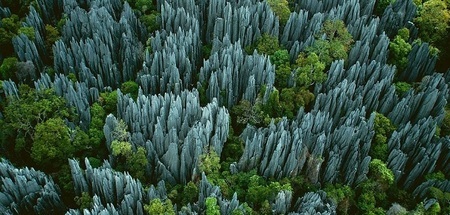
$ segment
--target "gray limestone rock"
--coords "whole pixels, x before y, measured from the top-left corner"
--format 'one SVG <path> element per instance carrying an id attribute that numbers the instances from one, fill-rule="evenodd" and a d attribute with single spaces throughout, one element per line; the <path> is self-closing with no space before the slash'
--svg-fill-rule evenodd
<path id="1" fill-rule="evenodd" d="M 61 198 L 61 192 L 58 186 L 53 182 L 52 178 L 42 172 L 26 167 L 21 169 L 15 168 L 8 160 L 1 159 L 0 166 L 0 211 L 5 214 L 46 214 L 55 213 L 62 214 L 67 209 Z"/>

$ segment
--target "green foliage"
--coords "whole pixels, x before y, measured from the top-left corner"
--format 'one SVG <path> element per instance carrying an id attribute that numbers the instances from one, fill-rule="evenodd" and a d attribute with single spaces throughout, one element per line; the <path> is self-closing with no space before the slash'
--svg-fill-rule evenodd
<path id="1" fill-rule="evenodd" d="M 139 10 L 143 13 L 146 14 L 152 11 L 156 10 L 155 6 L 153 5 L 152 0 L 135 0 L 135 8 Z"/>
<path id="2" fill-rule="evenodd" d="M 238 105 L 233 106 L 232 111 L 231 111 L 236 117 L 236 121 L 240 126 L 244 127 L 248 124 L 254 125 L 257 126 L 261 124 L 264 119 L 264 117 L 258 109 L 257 107 L 252 105 L 249 101 L 245 100 L 241 100 Z"/>
<path id="3" fill-rule="evenodd" d="M 203 59 L 208 59 L 210 57 L 212 49 L 212 44 L 203 44 L 201 48 Z"/>
<path id="4" fill-rule="evenodd" d="M 220 165 L 220 158 L 219 156 L 214 150 L 210 150 L 208 153 L 200 155 L 199 160 L 199 164 L 198 164 L 200 172 L 205 172 L 206 175 L 213 174 L 218 174 L 221 166 Z"/>
<path id="5" fill-rule="evenodd" d="M 375 6 L 374 13 L 380 16 L 381 16 L 386 8 L 387 7 L 391 4 L 395 2 L 395 0 L 377 0 Z"/>
<path id="6" fill-rule="evenodd" d="M 252 208 L 248 206 L 248 204 L 244 202 L 242 205 L 243 209 L 238 208 L 233 211 L 232 210 L 232 215 L 241 215 L 254 214 L 254 212 Z"/>
<path id="7" fill-rule="evenodd" d="M 370 172 L 369 174 L 374 178 L 375 178 L 378 183 L 383 186 L 388 187 L 392 185 L 394 181 L 394 175 L 392 171 L 388 168 L 384 162 L 378 159 L 372 159 L 369 166 Z"/>
<path id="8" fill-rule="evenodd" d="M 290 78 L 292 73 L 292 68 L 288 65 L 290 64 L 281 64 L 281 65 L 276 67 L 275 73 L 276 75 L 275 82 L 275 86 L 280 89 L 289 87 L 288 86 L 288 82 Z"/>
<path id="9" fill-rule="evenodd" d="M 436 172 L 430 173 L 426 175 L 425 174 L 425 179 L 428 180 L 435 180 L 444 181 L 446 179 L 444 173 L 440 171 Z"/>
<path id="10" fill-rule="evenodd" d="M 397 33 L 397 34 L 401 39 L 405 40 L 405 41 L 409 39 L 410 35 L 409 29 L 404 27 L 404 28 L 399 29 Z"/>
<path id="11" fill-rule="evenodd" d="M 246 193 L 246 201 L 251 205 L 253 205 L 253 208 L 257 208 L 262 207 L 265 201 L 274 199 L 276 197 L 277 193 L 283 190 L 287 190 L 292 191 L 292 187 L 288 184 L 283 184 L 283 185 L 278 182 L 273 182 L 267 183 L 260 175 L 254 175 L 249 178 L 248 189 Z"/>
<path id="12" fill-rule="evenodd" d="M 351 206 L 351 200 L 353 199 L 354 195 L 354 191 L 350 187 L 346 185 L 336 184 L 326 184 L 324 191 L 327 193 L 327 197 L 331 198 L 337 206 L 337 211 L 341 214 L 348 214 L 349 210 Z"/>
<path id="13" fill-rule="evenodd" d="M 440 214 L 441 210 L 441 206 L 440 206 L 439 202 L 434 203 L 427 211 L 427 214 L 432 215 L 436 215 Z"/>
<path id="14" fill-rule="evenodd" d="M 4 59 L 3 62 L 0 67 L 0 78 L 3 80 L 7 80 L 13 78 L 15 74 L 17 71 L 17 62 L 18 62 L 17 58 L 13 57 L 11 57 Z"/>
<path id="15" fill-rule="evenodd" d="M 366 192 L 359 196 L 357 204 L 359 210 L 365 212 L 373 211 L 375 209 L 376 201 L 374 195 L 368 192 Z"/>
<path id="16" fill-rule="evenodd" d="M 442 212 L 442 214 L 450 214 L 450 192 L 445 192 L 437 188 L 433 187 L 432 187 L 430 188 L 429 189 L 429 195 L 431 198 L 435 198 L 438 202 L 430 208 L 428 210 L 429 214 L 438 214 Z"/>
<path id="17" fill-rule="evenodd" d="M 282 25 L 285 25 L 287 22 L 291 13 L 289 8 L 288 1 L 286 0 L 267 0 L 267 2 L 271 8 L 274 13 L 279 17 L 281 26 Z"/>
<path id="18" fill-rule="evenodd" d="M 17 35 L 23 34 L 28 37 L 31 41 L 34 41 L 35 39 L 35 29 L 32 27 L 20 27 L 18 30 L 17 34 L 19 34 Z"/>
<path id="19" fill-rule="evenodd" d="M 47 24 L 46 26 L 45 24 L 45 38 L 44 43 L 46 51 L 47 49 L 47 54 L 49 54 L 50 59 L 53 59 L 53 44 L 60 38 L 60 34 L 57 28 Z"/>
<path id="20" fill-rule="evenodd" d="M 182 198 L 182 204 L 185 205 L 189 203 L 196 202 L 197 202 L 199 193 L 199 189 L 197 185 L 191 181 L 189 182 L 188 182 L 186 186 L 184 186 Z"/>
<path id="21" fill-rule="evenodd" d="M 310 53 L 306 57 L 304 53 L 300 53 L 297 59 L 296 63 L 298 67 L 296 70 L 296 82 L 298 87 L 303 88 L 307 88 L 312 85 L 316 83 L 320 83 L 326 80 L 326 74 L 324 73 L 325 65 L 324 63 L 320 61 L 319 56 L 315 53 Z"/>
<path id="22" fill-rule="evenodd" d="M 132 176 L 138 179 L 143 182 L 145 181 L 145 171 L 148 161 L 146 156 L 146 152 L 145 148 L 141 147 L 137 147 L 136 151 L 133 151 L 131 143 L 127 141 L 128 137 L 128 133 L 126 129 L 126 125 L 123 121 L 119 121 L 113 134 L 114 139 L 111 144 L 111 149 L 113 157 L 114 156 L 119 160 L 117 168 L 120 170 L 124 170 L 129 171 Z"/>
<path id="23" fill-rule="evenodd" d="M 105 137 L 103 132 L 104 120 L 106 117 L 106 113 L 102 106 L 98 103 L 93 103 L 90 109 L 91 117 L 91 121 L 88 133 L 92 147 L 97 150 L 96 151 L 100 150 L 100 146 L 103 141 L 104 141 Z"/>
<path id="24" fill-rule="evenodd" d="M 128 169 L 130 173 L 133 177 L 138 178 L 141 182 L 145 182 L 146 178 L 145 177 L 145 170 L 148 163 L 148 161 L 146 155 L 146 151 L 144 147 L 138 147 L 135 153 L 134 152 L 128 160 L 127 158 L 127 163 Z"/>
<path id="25" fill-rule="evenodd" d="M 36 131 L 34 135 L 34 141 L 33 145 L 31 149 L 31 156 L 34 161 L 40 166 L 50 168 L 55 168 L 61 164 L 59 163 L 65 163 L 68 158 L 73 155 L 76 149 L 71 143 L 69 133 L 69 129 L 62 119 L 58 118 L 52 118 L 42 123 L 39 123 L 36 127 Z"/>
<path id="26" fill-rule="evenodd" d="M 290 56 L 288 50 L 284 49 L 279 49 L 281 50 L 276 50 L 270 57 L 270 59 L 271 63 L 277 66 L 285 65 L 289 65 L 290 61 Z"/>
<path id="27" fill-rule="evenodd" d="M 100 94 L 99 102 L 103 107 L 106 113 L 109 113 L 116 114 L 117 106 L 117 91 L 115 90 L 111 92 L 104 92 Z"/>
<path id="28" fill-rule="evenodd" d="M 314 94 L 309 91 L 310 90 L 295 88 L 286 88 L 282 90 L 281 97 L 281 102 L 280 100 L 282 110 L 282 114 L 288 118 L 291 119 L 295 117 L 297 112 L 300 107 L 308 105 L 312 102 L 313 102 L 315 97 Z"/>
<path id="29" fill-rule="evenodd" d="M 268 99 L 265 104 L 263 104 L 261 109 L 262 109 L 263 112 L 270 116 L 274 116 L 277 117 L 281 112 L 282 114 L 280 101 L 279 96 L 279 91 L 276 89 L 274 89 L 272 93 L 270 95 Z"/>
<path id="30" fill-rule="evenodd" d="M 139 89 L 139 86 L 136 82 L 132 81 L 128 81 L 123 83 L 122 82 L 121 88 L 120 88 L 123 94 L 131 94 L 129 95 L 133 98 L 137 98 Z"/>
<path id="31" fill-rule="evenodd" d="M 327 66 L 331 65 L 332 61 L 341 59 L 346 60 L 348 56 L 349 51 L 353 42 L 353 39 L 351 35 L 348 31 L 343 21 L 341 20 L 326 20 L 324 23 L 320 33 L 316 36 L 317 38 L 313 45 L 306 48 L 306 54 L 308 55 L 314 53 L 319 57 L 319 61 L 322 62 Z M 321 38 L 324 34 L 327 38 Z"/>
<path id="32" fill-rule="evenodd" d="M 386 161 L 388 156 L 388 150 L 387 141 L 388 139 L 396 128 L 395 127 L 389 119 L 383 115 L 379 113 L 376 113 L 374 125 L 375 136 L 372 142 L 371 149 L 369 152 L 369 154 L 372 158 L 381 160 L 382 161 Z"/>
<path id="33" fill-rule="evenodd" d="M 1 19 L 0 24 L 1 22 L 0 35 L 0 44 L 1 50 L 0 48 L 0 53 L 6 56 L 11 55 L 14 51 L 12 44 L 12 39 L 17 33 L 21 25 L 19 18 L 16 14 L 12 14 L 11 17 Z"/>
<path id="34" fill-rule="evenodd" d="M 154 199 L 152 199 L 149 204 L 144 205 L 144 210 L 147 214 L 152 215 L 175 215 L 175 212 L 171 201 L 168 198 L 164 203 L 158 198 Z"/>
<path id="35" fill-rule="evenodd" d="M 132 147 L 130 143 L 129 142 L 121 141 L 114 140 L 111 144 L 111 149 L 113 157 L 114 156 L 122 156 L 127 157 L 131 155 L 132 153 Z"/>
<path id="36" fill-rule="evenodd" d="M 440 127 L 441 129 L 440 134 L 441 136 L 445 136 L 450 135 L 450 107 L 447 106 L 445 109 L 445 113 L 444 118 Z"/>
<path id="37" fill-rule="evenodd" d="M 1 129 L 5 138 L 2 144 L 6 149 L 5 153 L 9 159 L 20 163 L 26 160 L 29 155 L 33 141 L 35 138 L 35 128 L 38 124 L 46 121 L 52 118 L 68 119 L 69 121 L 74 120 L 76 115 L 67 107 L 64 99 L 55 95 L 53 91 L 49 89 L 38 92 L 27 85 L 19 85 L 19 99 L 11 97 L 6 99 L 6 103 L 3 114 L 4 114 L 4 122 Z"/>
<path id="38" fill-rule="evenodd" d="M 409 91 L 412 87 L 409 83 L 405 82 L 398 82 L 394 83 L 395 88 L 398 95 L 403 96 L 401 95 L 405 95 L 405 93 Z"/>
<path id="39" fill-rule="evenodd" d="M 232 129 L 230 133 L 229 131 L 229 135 L 225 144 L 224 145 L 221 156 L 226 159 L 223 160 L 232 161 L 238 161 L 242 155 L 244 150 L 244 141 L 238 136 L 234 136 L 232 133 Z M 228 164 L 227 167 L 229 166 Z"/>
<path id="40" fill-rule="evenodd" d="M 267 34 L 263 34 L 262 36 L 257 42 L 256 48 L 258 52 L 262 54 L 273 55 L 276 51 L 280 49 L 280 47 L 278 39 L 276 36 L 274 36 Z"/>
<path id="41" fill-rule="evenodd" d="M 205 204 L 206 206 L 206 215 L 220 215 L 220 209 L 218 205 L 217 204 L 217 199 L 214 197 L 210 197 L 206 198 Z"/>
<path id="42" fill-rule="evenodd" d="M 374 175 L 380 171 L 374 172 L 371 167 L 368 175 L 369 179 L 363 182 L 356 187 L 356 205 L 359 210 L 361 214 L 384 214 L 381 208 L 385 208 L 389 207 L 388 196 L 387 194 L 390 187 L 386 186 L 386 182 L 380 179 L 381 176 Z"/>
<path id="43" fill-rule="evenodd" d="M 144 15 L 140 17 L 142 24 L 147 27 L 147 31 L 150 33 L 160 29 L 161 22 L 159 13 L 153 13 L 145 15 Z"/>
<path id="44" fill-rule="evenodd" d="M 16 14 L 12 14 L 11 17 L 5 18 L 4 18 L 1 20 L 2 26 L 4 29 L 15 34 L 17 33 L 21 25 L 20 22 L 19 18 Z"/>
<path id="45" fill-rule="evenodd" d="M 434 45 L 438 43 L 443 41 L 447 36 L 447 30 L 449 26 L 450 18 L 450 12 L 447 8 L 446 2 L 442 0 L 429 0 L 424 2 L 419 12 L 418 16 L 414 20 L 420 29 L 419 34 L 420 38 Z"/>
<path id="46" fill-rule="evenodd" d="M 80 210 L 87 209 L 91 208 L 93 202 L 92 198 L 89 194 L 88 192 L 82 192 L 82 193 L 81 197 L 76 196 L 75 199 L 76 203 L 80 208 Z"/>
<path id="47" fill-rule="evenodd" d="M 407 41 L 409 37 L 409 32 L 405 27 L 406 31 L 400 31 L 399 29 L 399 34 L 395 37 L 393 41 L 390 42 L 389 49 L 390 50 L 389 55 L 389 63 L 396 65 L 398 71 L 402 71 L 405 70 L 408 63 L 408 55 L 413 47 Z"/>

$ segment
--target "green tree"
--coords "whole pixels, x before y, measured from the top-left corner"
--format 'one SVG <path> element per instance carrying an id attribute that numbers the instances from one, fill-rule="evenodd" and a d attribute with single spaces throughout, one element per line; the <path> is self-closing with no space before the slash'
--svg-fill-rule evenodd
<path id="1" fill-rule="evenodd" d="M 47 52 L 48 56 L 48 58 L 50 62 L 45 62 L 48 63 L 53 62 L 53 45 L 60 37 L 60 33 L 57 28 L 47 24 L 46 26 L 45 24 L 45 38 L 44 42 L 45 48 Z"/>
<path id="2" fill-rule="evenodd" d="M 3 62 L 0 67 L 0 77 L 2 80 L 6 80 L 10 79 L 14 77 L 16 72 L 17 72 L 17 62 L 18 62 L 17 58 L 13 57 L 10 57 L 5 59 L 4 58 Z"/>
<path id="3" fill-rule="evenodd" d="M 18 30 L 17 34 L 19 34 L 17 35 L 23 34 L 28 37 L 31 41 L 34 41 L 35 39 L 35 29 L 32 27 L 20 27 Z"/>
<path id="4" fill-rule="evenodd" d="M 11 55 L 12 54 L 14 50 L 12 44 L 12 38 L 16 35 L 18 30 L 20 27 L 19 17 L 15 14 L 12 14 L 11 17 L 1 19 L 0 37 L 0 47 L 3 47 L 0 49 L 0 53 L 4 55 L 5 56 Z"/>
<path id="5" fill-rule="evenodd" d="M 218 174 L 221 166 L 220 165 L 220 158 L 218 154 L 213 150 L 208 151 L 210 152 L 200 155 L 199 160 L 199 170 L 202 172 L 206 172 L 204 173 L 208 175 L 211 174 Z"/>
<path id="6" fill-rule="evenodd" d="M 210 197 L 206 198 L 205 204 L 206 206 L 206 215 L 220 215 L 220 209 L 218 205 L 217 204 L 217 199 L 214 197 Z"/>
<path id="7" fill-rule="evenodd" d="M 405 28 L 399 30 L 398 35 L 393 39 L 395 40 L 391 41 L 389 46 L 390 50 L 389 55 L 389 63 L 394 64 L 397 66 L 397 70 L 401 72 L 405 69 L 408 63 L 408 55 L 413 47 L 407 42 L 409 38 L 409 30 Z"/>
<path id="8" fill-rule="evenodd" d="M 441 129 L 440 134 L 441 136 L 445 136 L 450 135 L 450 107 L 446 105 L 445 110 L 444 118 L 440 127 Z"/>
<path id="9" fill-rule="evenodd" d="M 288 82 L 291 77 L 292 71 L 292 69 L 289 64 L 281 64 L 281 65 L 276 67 L 275 73 L 276 75 L 275 82 L 275 86 L 280 89 L 287 88 L 288 86 Z"/>
<path id="10" fill-rule="evenodd" d="M 61 97 L 55 95 L 52 89 L 37 91 L 31 88 L 27 85 L 19 85 L 19 98 L 11 97 L 7 98 L 4 110 L 4 122 L 1 129 L 4 136 L 4 141 L 2 145 L 5 149 L 4 154 L 9 159 L 20 164 L 25 164 L 22 162 L 28 162 L 31 157 L 29 157 L 34 138 L 35 128 L 38 124 L 47 121 L 48 119 L 55 118 L 67 119 L 70 121 L 75 121 L 76 116 L 71 109 L 67 108 L 65 100 Z"/>
<path id="11" fill-rule="evenodd" d="M 438 43 L 443 41 L 447 36 L 447 30 L 449 26 L 450 18 L 450 12 L 447 8 L 446 2 L 442 0 L 429 0 L 424 2 L 421 8 L 417 17 L 414 21 L 418 24 L 419 30 L 419 34 L 420 38 L 434 45 Z"/>
<path id="12" fill-rule="evenodd" d="M 401 72 L 405 69 L 408 63 L 408 55 L 412 48 L 411 45 L 404 40 L 398 36 L 396 36 L 394 40 L 390 43 L 390 52 L 389 59 L 390 63 L 394 64 L 397 66 L 397 70 Z"/>
<path id="13" fill-rule="evenodd" d="M 36 131 L 33 138 L 34 142 L 31 151 L 31 156 L 34 161 L 40 166 L 52 169 L 57 168 L 61 163 L 65 163 L 68 158 L 73 155 L 76 149 L 71 143 L 69 133 L 69 129 L 61 118 L 51 118 L 44 122 L 40 123 L 36 126 Z"/>
<path id="14" fill-rule="evenodd" d="M 373 159 L 370 163 L 369 167 L 370 171 L 369 173 L 382 187 L 385 190 L 394 183 L 394 175 L 392 171 L 388 168 L 384 162 L 378 159 Z"/>
<path id="15" fill-rule="evenodd" d="M 117 106 L 117 91 L 115 90 L 111 92 L 104 92 L 100 94 L 99 102 L 103 107 L 106 113 L 109 113 L 116 114 Z"/>
<path id="16" fill-rule="evenodd" d="M 155 32 L 155 31 L 160 29 L 161 23 L 160 18 L 160 14 L 158 13 L 150 13 L 152 14 L 147 14 L 140 17 L 141 22 L 147 27 L 147 31 L 150 33 L 151 32 Z"/>
<path id="17" fill-rule="evenodd" d="M 410 84 L 406 82 L 398 82 L 394 83 L 395 88 L 398 95 L 401 96 L 405 95 L 405 93 L 409 91 L 412 87 L 411 84 Z"/>
<path id="18" fill-rule="evenodd" d="M 232 111 L 231 111 L 236 117 L 236 121 L 240 126 L 244 127 L 248 124 L 254 125 L 257 126 L 261 124 L 264 119 L 263 115 L 258 110 L 255 106 L 252 105 L 249 101 L 245 100 L 241 100 L 237 105 L 233 106 Z"/>
<path id="19" fill-rule="evenodd" d="M 198 200 L 199 190 L 198 186 L 194 183 L 191 180 L 190 183 L 189 181 L 185 187 L 184 185 L 182 199 L 182 204 L 185 205 L 189 203 L 195 202 Z"/>
<path id="20" fill-rule="evenodd" d="M 318 55 L 315 53 L 311 53 L 306 56 L 304 53 L 300 53 L 296 62 L 297 66 L 296 73 L 296 82 L 298 87 L 303 88 L 310 88 L 308 87 L 315 83 L 320 83 L 326 80 L 326 75 L 324 72 L 325 67 L 325 63 L 321 62 Z"/>
<path id="21" fill-rule="evenodd" d="M 379 16 L 383 15 L 383 13 L 386 8 L 387 7 L 391 4 L 395 2 L 395 0 L 376 0 L 374 13 Z"/>
<path id="22" fill-rule="evenodd" d="M 287 22 L 289 18 L 291 12 L 289 8 L 289 5 L 287 0 L 267 0 L 267 2 L 271 8 L 274 13 L 279 17 L 281 26 L 282 25 L 285 25 Z"/>
<path id="23" fill-rule="evenodd" d="M 382 161 L 386 161 L 388 156 L 388 149 L 387 140 L 396 129 L 396 128 L 388 118 L 383 115 L 379 113 L 376 113 L 374 124 L 374 128 L 375 134 L 374 138 L 372 142 L 371 149 L 369 152 L 369 154 L 372 158 L 381 160 Z"/>
<path id="24" fill-rule="evenodd" d="M 170 200 L 170 199 L 165 200 L 165 202 L 163 202 L 158 198 L 154 198 L 156 199 L 152 199 L 148 205 L 144 205 L 144 210 L 147 214 L 152 215 L 175 215 L 175 212 L 171 201 Z"/>
<path id="25" fill-rule="evenodd" d="M 428 209 L 428 212 L 431 214 L 438 214 L 442 212 L 442 214 L 449 214 L 450 212 L 450 192 L 446 192 L 439 189 L 435 187 L 431 187 L 430 189 L 429 187 L 429 193 L 428 193 L 431 198 L 435 198 L 438 201 L 437 204 Z"/>
<path id="26" fill-rule="evenodd" d="M 280 49 L 278 38 L 269 34 L 263 34 L 261 38 L 258 39 L 257 43 L 256 48 L 259 53 L 270 55 L 273 55 L 276 51 Z"/>
<path id="27" fill-rule="evenodd" d="M 145 171 L 148 161 L 146 155 L 146 151 L 144 147 L 137 147 L 134 152 L 131 143 L 127 141 L 129 136 L 126 130 L 126 124 L 120 120 L 113 134 L 114 139 L 111 144 L 112 155 L 118 159 L 116 169 L 123 171 L 124 170 L 128 171 L 134 177 L 138 179 L 143 182 L 146 180 L 145 175 Z"/>
<path id="28" fill-rule="evenodd" d="M 123 83 L 122 82 L 121 89 L 122 93 L 125 94 L 131 94 L 129 95 L 133 98 L 137 98 L 139 89 L 139 85 L 136 82 L 132 81 L 128 81 Z"/>
<path id="29" fill-rule="evenodd" d="M 104 140 L 105 139 L 103 131 L 104 121 L 106 117 L 106 113 L 102 106 L 97 102 L 93 104 L 92 105 L 90 109 L 91 117 L 91 121 L 88 132 L 90 141 L 93 148 L 95 149 L 96 153 L 98 153 L 101 149 L 100 147 Z"/>
<path id="30" fill-rule="evenodd" d="M 82 193 L 81 197 L 76 196 L 75 199 L 76 203 L 80 208 L 80 210 L 87 209 L 91 208 L 93 202 L 92 198 L 89 194 L 88 192 L 82 192 Z"/>
<path id="31" fill-rule="evenodd" d="M 353 42 L 353 39 L 351 35 L 348 31 L 343 21 L 341 20 L 326 20 L 324 23 L 322 28 L 318 35 L 316 35 L 316 40 L 312 46 L 306 48 L 306 54 L 315 53 L 319 57 L 319 61 L 324 63 L 327 66 L 331 65 L 332 61 L 341 59 L 346 60 L 348 56 L 349 51 Z M 322 36 L 325 35 L 325 38 Z"/>
<path id="32" fill-rule="evenodd" d="M 141 11 L 142 13 L 147 14 L 151 12 L 156 10 L 155 5 L 153 5 L 153 1 L 151 0 L 136 0 L 135 7 L 137 9 Z"/>
<path id="33" fill-rule="evenodd" d="M 290 61 L 290 56 L 288 50 L 284 49 L 279 49 L 281 50 L 276 50 L 270 57 L 270 59 L 271 63 L 277 66 L 285 65 L 289 65 Z"/>
<path id="34" fill-rule="evenodd" d="M 341 214 L 348 214 L 352 203 L 351 202 L 354 196 L 354 191 L 350 187 L 346 185 L 336 184 L 326 184 L 324 190 L 329 198 L 332 199 L 337 206 L 337 211 Z"/>

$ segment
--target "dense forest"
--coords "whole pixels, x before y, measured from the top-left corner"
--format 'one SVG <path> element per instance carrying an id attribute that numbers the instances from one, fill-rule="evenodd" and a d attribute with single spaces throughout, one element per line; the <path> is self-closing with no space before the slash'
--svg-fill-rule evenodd
<path id="1" fill-rule="evenodd" d="M 448 106 L 450 77 L 450 1 L 444 0 L 108 0 L 0 0 L 0 214 L 208 214 L 390 214 L 450 214 L 450 103 Z"/>

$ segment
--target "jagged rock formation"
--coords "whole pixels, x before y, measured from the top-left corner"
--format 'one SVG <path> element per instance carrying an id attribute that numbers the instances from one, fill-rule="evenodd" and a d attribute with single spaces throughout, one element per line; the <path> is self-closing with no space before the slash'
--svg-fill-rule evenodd
<path id="1" fill-rule="evenodd" d="M 450 181 L 448 180 L 441 181 L 439 180 L 429 180 L 425 182 L 424 182 L 414 189 L 413 194 L 415 196 L 421 199 L 424 199 L 426 196 L 429 190 L 429 188 L 434 187 L 442 191 L 443 192 L 450 192 Z"/>
<path id="2" fill-rule="evenodd" d="M 298 214 L 321 214 L 332 215 L 336 214 L 336 205 L 334 205 L 332 201 L 326 198 L 326 193 L 322 191 L 317 191 L 319 192 L 311 192 L 307 193 L 301 198 L 299 198 L 296 204 L 298 206 L 296 212 Z"/>
<path id="3" fill-rule="evenodd" d="M 21 35 L 14 37 L 12 41 L 16 54 L 21 62 L 25 62 L 29 61 L 32 62 L 38 73 L 42 72 L 43 70 L 43 63 L 37 48 L 34 42 L 29 39 L 28 37 L 23 34 L 19 34 Z M 37 74 L 31 74 L 32 77 L 37 77 Z"/>
<path id="4" fill-rule="evenodd" d="M 413 32 L 418 31 L 413 29 L 416 28 L 412 25 L 410 23 L 416 15 L 417 9 L 416 5 L 414 4 L 412 0 L 400 0 L 393 3 L 389 5 L 385 10 L 381 18 L 381 24 L 378 30 L 379 34 L 384 31 L 388 36 L 392 38 L 396 35 L 398 30 L 406 26 L 410 27 Z"/>
<path id="5" fill-rule="evenodd" d="M 257 2 L 244 1 L 240 4 L 221 0 L 213 0 L 209 2 L 207 14 L 206 36 L 205 41 L 208 43 L 212 42 L 215 38 L 221 39 L 228 35 L 231 43 L 240 42 L 241 46 L 245 47 L 254 43 L 264 33 L 278 37 L 279 31 L 279 21 L 266 2 L 262 2 L 256 1 Z"/>
<path id="6" fill-rule="evenodd" d="M 87 157 L 85 160 L 86 170 L 83 171 L 80 167 L 78 161 L 70 159 L 69 163 L 74 183 L 75 191 L 76 195 L 81 196 L 82 192 L 87 192 L 92 196 L 96 195 L 99 197 L 94 202 L 94 211 L 105 210 L 116 213 L 123 214 L 134 214 L 143 215 L 143 204 L 145 204 L 143 187 L 139 181 L 134 179 L 126 173 L 116 172 L 112 170 L 107 162 L 100 168 L 92 168 Z M 72 212 L 71 214 L 77 214 Z"/>
<path id="7" fill-rule="evenodd" d="M 118 90 L 118 118 L 123 120 L 128 125 L 131 135 L 131 142 L 134 147 L 142 146 L 146 148 L 148 153 L 147 156 L 152 174 L 156 173 L 158 179 L 164 180 L 172 184 L 181 183 L 186 183 L 193 178 L 199 177 L 198 166 L 199 156 L 213 149 L 220 156 L 224 143 L 228 137 L 229 121 L 228 111 L 224 108 L 219 106 L 215 99 L 210 103 L 204 107 L 200 107 L 198 92 L 194 91 L 182 91 L 181 95 L 169 94 L 149 96 L 139 95 L 136 102 L 127 95 L 124 95 Z M 106 120 L 104 131 L 106 138 L 108 149 L 113 139 L 112 133 L 117 125 L 117 120 L 114 116 L 109 115 Z"/>
<path id="8" fill-rule="evenodd" d="M 265 85 L 268 93 L 273 85 L 275 77 L 275 69 L 266 56 L 262 56 L 254 52 L 253 55 L 245 55 L 239 43 L 228 45 L 220 51 L 213 54 L 208 60 L 204 61 L 203 66 L 200 70 L 198 88 L 206 89 L 206 97 L 210 100 L 217 98 L 220 105 L 231 107 L 236 104 L 242 99 L 254 102 L 263 85 Z"/>
<path id="9" fill-rule="evenodd" d="M 166 33 L 166 31 L 156 32 L 156 35 L 152 39 L 151 45 L 153 50 L 151 54 L 147 49 L 145 57 L 143 68 L 138 77 L 138 81 L 142 87 L 145 94 L 167 93 L 172 92 L 179 95 L 183 89 L 191 89 L 194 83 L 194 72 L 197 71 L 197 63 L 200 57 L 200 44 L 199 33 L 191 30 L 185 31 L 180 29 L 175 33 Z"/>
<path id="10" fill-rule="evenodd" d="M 393 172 L 395 176 L 395 180 L 397 184 L 402 184 L 407 189 L 414 187 L 417 183 L 417 180 L 420 180 L 422 176 L 433 171 L 440 154 L 442 145 L 441 143 L 432 144 L 432 139 L 435 133 L 435 122 L 430 116 L 429 118 L 420 120 L 417 124 L 413 125 L 409 123 L 407 124 L 401 129 L 393 133 L 388 143 L 390 153 L 387 162 L 388 166 Z"/>
<path id="11" fill-rule="evenodd" d="M 420 81 L 424 76 L 433 74 L 437 59 L 437 54 L 431 54 L 431 48 L 428 43 L 417 44 L 419 43 L 414 43 L 411 51 L 408 55 L 408 62 L 407 67 L 404 71 L 400 71 L 399 77 L 402 81 L 413 82 Z"/>
<path id="12" fill-rule="evenodd" d="M 142 63 L 142 58 L 135 53 L 141 53 L 143 48 L 142 44 L 145 40 L 145 29 L 136 17 L 127 2 L 123 6 L 123 10 L 116 1 L 93 1 L 89 12 L 77 6 L 75 1 L 73 10 L 67 11 L 68 19 L 63 29 L 63 38 L 55 43 L 54 48 L 54 69 L 64 74 L 75 73 L 79 80 L 87 80 L 88 87 L 96 87 L 103 91 L 97 83 L 102 82 L 105 86 L 118 87 L 123 82 L 136 79 L 135 74 Z"/>
<path id="13" fill-rule="evenodd" d="M 0 166 L 0 211 L 4 214 L 61 214 L 65 212 L 66 208 L 61 199 L 61 193 L 59 187 L 53 182 L 52 178 L 42 172 L 26 167 L 22 169 L 17 169 L 8 161 L 1 159 Z"/>
<path id="14" fill-rule="evenodd" d="M 246 141 L 243 155 L 238 164 L 239 170 L 248 170 L 256 168 L 261 175 L 274 178 L 293 177 L 305 173 L 306 177 L 313 183 L 340 182 L 352 185 L 363 181 L 366 177 L 370 160 L 368 153 L 373 133 L 372 129 L 374 114 L 369 119 L 365 119 L 366 114 L 364 110 L 354 111 L 343 117 L 340 126 L 335 126 L 329 112 L 301 113 L 291 123 L 284 119 L 276 125 L 272 123 L 268 128 L 257 129 L 250 126 L 246 128 L 241 136 Z"/>

